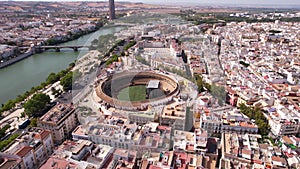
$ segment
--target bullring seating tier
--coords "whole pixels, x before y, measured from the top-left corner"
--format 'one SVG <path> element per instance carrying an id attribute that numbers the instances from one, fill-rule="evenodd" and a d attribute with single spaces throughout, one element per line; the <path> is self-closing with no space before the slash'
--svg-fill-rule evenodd
<path id="1" fill-rule="evenodd" d="M 112 106 L 119 109 L 130 110 L 141 110 L 146 108 L 150 105 L 154 106 L 161 105 L 165 104 L 173 100 L 173 97 L 179 95 L 180 89 L 177 81 L 171 77 L 164 74 L 151 71 L 136 72 L 134 71 L 124 71 L 126 72 L 119 73 L 102 80 L 96 88 L 96 92 L 97 96 L 103 101 Z M 118 100 L 116 97 L 118 92 L 123 89 L 129 86 L 136 85 L 146 85 L 151 80 L 160 80 L 160 88 L 168 94 L 165 96 L 155 98 L 138 101 L 130 101 Z"/>

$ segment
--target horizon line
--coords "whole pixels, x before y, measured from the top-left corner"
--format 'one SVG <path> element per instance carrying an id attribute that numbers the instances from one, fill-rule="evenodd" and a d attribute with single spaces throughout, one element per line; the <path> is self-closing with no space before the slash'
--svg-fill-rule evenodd
<path id="1" fill-rule="evenodd" d="M 246 7 L 265 8 L 296 8 L 300 8 L 300 4 L 294 3 L 293 4 L 289 3 L 285 4 L 279 3 L 273 3 L 275 4 L 267 3 L 260 4 L 248 3 L 249 4 L 243 3 L 233 3 L 231 2 L 227 3 L 223 3 L 211 2 L 213 3 L 205 2 L 177 2 L 173 3 L 167 2 L 149 2 L 135 1 L 133 2 L 129 0 L 117 0 L 119 1 L 115 1 L 115 3 L 121 2 L 134 3 L 138 3 L 154 5 L 158 5 L 175 6 L 184 6 L 188 7 L 192 5 L 196 6 L 194 7 L 204 6 L 208 7 L 212 7 L 212 6 L 220 8 L 221 7 Z M 0 2 L 59 2 L 108 2 L 108 0 L 0 0 Z"/>

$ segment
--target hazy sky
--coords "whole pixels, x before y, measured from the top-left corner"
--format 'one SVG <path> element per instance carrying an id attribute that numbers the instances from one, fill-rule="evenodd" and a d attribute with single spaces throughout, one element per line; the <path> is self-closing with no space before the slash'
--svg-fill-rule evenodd
<path id="1" fill-rule="evenodd" d="M 281 4 L 286 5 L 290 5 L 294 4 L 296 5 L 300 5 L 300 0 L 129 0 L 126 1 L 136 2 L 152 3 L 159 4 L 258 4 L 263 5 L 261 4 L 274 5 L 279 5 Z M 125 1 L 127 0 L 119 0 L 120 1 Z M 115 0 L 115 1 L 119 1 L 117 0 Z"/>
<path id="2" fill-rule="evenodd" d="M 272 6 L 277 7 L 291 7 L 300 8 L 300 0 L 114 0 L 116 1 L 120 1 L 141 2 L 145 3 L 152 4 L 179 5 L 217 5 L 221 6 L 225 5 L 234 6 L 239 6 L 239 5 L 243 6 L 247 5 L 254 6 L 261 6 L 261 7 L 265 6 L 272 7 Z M 109 1 L 107 0 L 61 0 L 64 1 Z M 61 1 L 59 0 L 41 0 L 44 1 Z M 27 1 L 40 1 L 38 0 L 24 0 Z M 12 0 L 15 1 L 25 1 L 23 0 Z M 8 1 L 6 0 L 0 0 L 1 1 Z"/>

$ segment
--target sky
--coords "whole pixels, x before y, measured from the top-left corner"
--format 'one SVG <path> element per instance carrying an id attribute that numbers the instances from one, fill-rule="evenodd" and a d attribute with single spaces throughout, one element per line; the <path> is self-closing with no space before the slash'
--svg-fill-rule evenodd
<path id="1" fill-rule="evenodd" d="M 280 4 L 288 5 L 291 4 L 295 4 L 300 5 L 300 0 L 249 0 L 251 1 L 247 0 L 128 0 L 127 1 L 136 2 L 152 3 L 169 4 L 175 4 L 173 3 L 180 4 L 187 4 L 185 3 L 194 4 L 268 4 L 270 5 L 275 4 L 279 5 Z M 126 0 L 120 0 L 122 1 L 126 1 Z"/>
<path id="2" fill-rule="evenodd" d="M 155 4 L 176 5 L 216 5 L 220 6 L 224 5 L 237 6 L 241 5 L 243 6 L 247 5 L 256 6 L 273 6 L 280 7 L 280 6 L 284 7 L 288 6 L 293 7 L 300 7 L 300 0 L 114 0 L 116 1 L 142 2 L 144 3 L 151 4 Z M 62 0 L 65 1 L 90 1 L 88 0 Z M 58 0 L 41 0 L 44 1 L 60 1 Z M 37 0 L 24 0 L 27 1 L 39 1 Z M 109 1 L 107 0 L 98 0 L 101 1 Z M 99 1 L 97 0 L 89 0 L 92 1 Z M 1 1 L 8 1 L 6 0 L 0 0 Z M 18 1 L 23 1 L 21 0 L 15 0 Z"/>

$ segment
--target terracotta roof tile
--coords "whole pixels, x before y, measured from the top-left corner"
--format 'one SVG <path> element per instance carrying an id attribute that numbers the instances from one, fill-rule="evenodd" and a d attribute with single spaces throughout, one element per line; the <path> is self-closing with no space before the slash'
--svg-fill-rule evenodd
<path id="1" fill-rule="evenodd" d="M 19 157 L 23 157 L 30 152 L 33 148 L 28 146 L 24 146 L 26 147 L 22 147 L 18 152 L 17 150 L 16 155 L 21 156 Z"/>
<path id="2" fill-rule="evenodd" d="M 42 139 L 44 139 L 51 134 L 51 132 L 46 130 L 43 130 L 40 134 Z"/>

